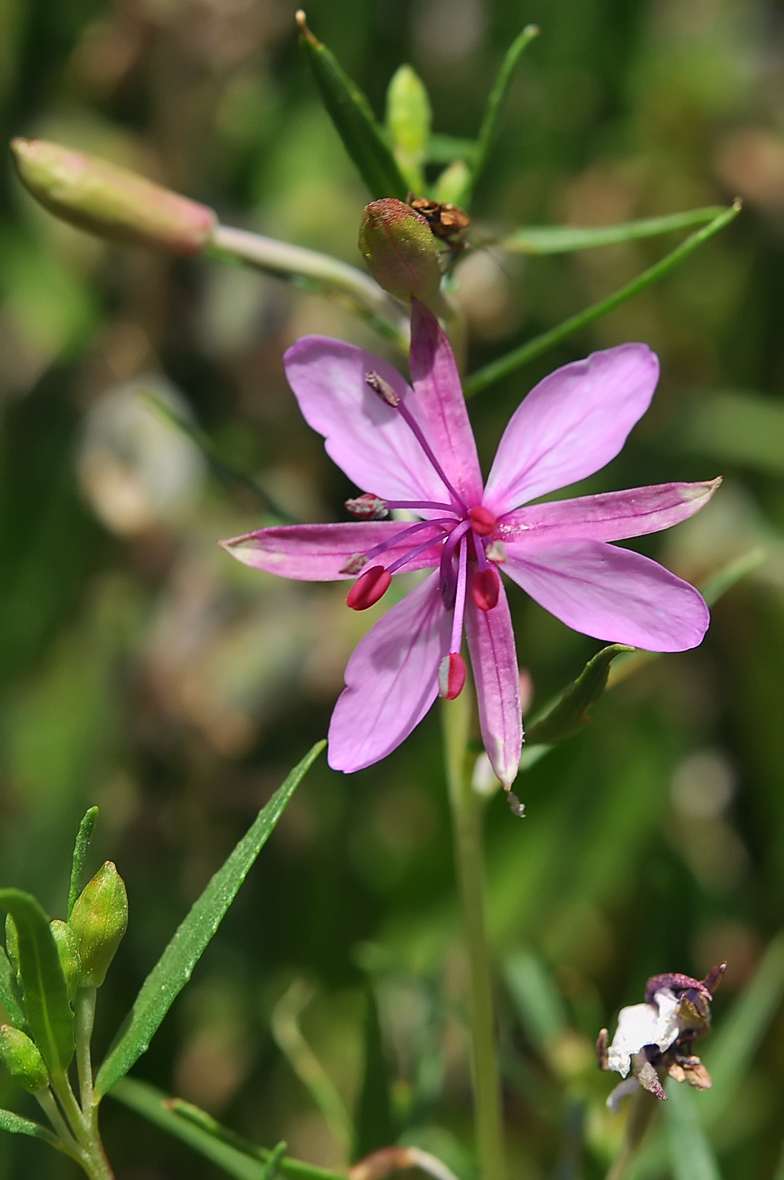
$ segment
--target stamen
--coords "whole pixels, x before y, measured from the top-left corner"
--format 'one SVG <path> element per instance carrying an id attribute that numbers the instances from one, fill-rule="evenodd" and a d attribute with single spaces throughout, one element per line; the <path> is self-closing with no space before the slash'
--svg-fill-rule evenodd
<path id="1" fill-rule="evenodd" d="M 450 610 L 454 608 L 456 588 L 456 578 L 452 563 L 455 548 L 470 528 L 470 521 L 463 521 L 453 529 L 446 541 L 442 550 L 440 565 L 440 588 L 445 609 Z"/>
<path id="2" fill-rule="evenodd" d="M 485 569 L 476 571 L 472 577 L 471 593 L 474 602 L 479 609 L 486 612 L 492 610 L 497 604 L 499 596 L 499 578 L 497 573 L 491 566 Z"/>
<path id="3" fill-rule="evenodd" d="M 371 559 L 391 548 L 398 545 L 402 540 L 427 528 L 434 527 L 442 527 L 454 524 L 453 518 L 438 518 L 438 519 L 418 522 L 405 529 L 366 552 L 365 557 Z M 437 538 L 432 543 L 437 542 Z"/>
<path id="4" fill-rule="evenodd" d="M 489 509 L 479 504 L 471 509 L 469 515 L 473 531 L 480 536 L 488 536 L 492 534 L 496 524 L 496 519 Z"/>
<path id="5" fill-rule="evenodd" d="M 389 516 L 389 508 L 387 503 L 381 498 L 372 493 L 367 492 L 356 498 L 348 499 L 345 503 L 346 509 L 354 516 L 362 520 L 381 520 Z"/>
<path id="6" fill-rule="evenodd" d="M 458 696 L 464 687 L 467 675 L 467 669 L 464 661 L 459 653 L 452 652 L 443 658 L 440 664 L 438 673 L 439 695 L 444 699 L 453 700 Z"/>
<path id="7" fill-rule="evenodd" d="M 390 574 L 394 573 L 417 557 L 422 553 L 438 545 L 441 539 L 437 538 L 434 540 L 429 540 L 421 544 L 391 564 L 388 568 Z"/>
<path id="8" fill-rule="evenodd" d="M 385 505 L 391 510 L 396 509 L 414 510 L 424 509 L 456 512 L 454 504 L 448 504 L 443 502 L 429 501 L 396 501 L 388 500 Z"/>
<path id="9" fill-rule="evenodd" d="M 403 401 L 390 385 L 386 382 L 373 370 L 365 374 L 366 383 L 388 404 L 399 411 L 419 442 L 443 483 L 458 504 L 466 511 L 467 506 L 448 479 L 420 427 Z"/>
<path id="10" fill-rule="evenodd" d="M 359 577 L 350 590 L 346 600 L 348 606 L 358 611 L 368 609 L 381 599 L 391 583 L 391 574 L 382 566 L 374 566 L 367 570 Z"/>
<path id="11" fill-rule="evenodd" d="M 359 552 L 352 555 L 348 558 L 338 572 L 344 574 L 358 574 L 367 563 L 367 557 L 362 553 Z"/>

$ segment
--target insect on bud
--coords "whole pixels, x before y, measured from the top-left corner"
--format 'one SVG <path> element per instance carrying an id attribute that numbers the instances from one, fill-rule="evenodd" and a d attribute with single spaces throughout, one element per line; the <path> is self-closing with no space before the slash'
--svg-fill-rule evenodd
<path id="1" fill-rule="evenodd" d="M 93 156 L 48 141 L 17 138 L 11 144 L 17 171 L 24 186 L 51 213 L 76 226 L 100 237 L 132 245 L 140 245 L 179 255 L 194 255 L 201 252 L 209 240 L 217 221 L 215 213 L 207 207 L 162 187 L 133 172 Z"/>
<path id="2" fill-rule="evenodd" d="M 352 587 L 347 597 L 347 605 L 357 611 L 368 609 L 381 599 L 388 589 L 391 582 L 391 574 L 383 566 L 372 566 L 359 577 Z"/>
<path id="3" fill-rule="evenodd" d="M 107 971 L 127 927 L 128 915 L 128 904 L 125 886 L 113 862 L 106 862 L 85 888 L 74 905 L 69 924 L 74 934 L 81 965 L 80 987 L 99 987 L 103 982 Z"/>
<path id="4" fill-rule="evenodd" d="M 441 281 L 440 250 L 426 219 L 406 204 L 394 198 L 385 198 L 366 205 L 360 226 L 359 247 L 374 278 L 388 292 L 407 303 L 413 296 L 427 302 L 437 291 Z"/>
<path id="5" fill-rule="evenodd" d="M 499 596 L 499 576 L 491 566 L 484 570 L 476 571 L 473 576 L 471 587 L 471 595 L 476 606 L 481 610 L 486 612 L 492 610 L 497 604 Z"/>
<path id="6" fill-rule="evenodd" d="M 71 928 L 67 923 L 60 920 L 53 920 L 50 924 L 50 928 L 55 941 L 59 958 L 66 984 L 68 999 L 72 999 L 81 980 L 81 963 L 75 936 Z"/>
<path id="7" fill-rule="evenodd" d="M 443 658 L 440 664 L 438 674 L 439 694 L 443 699 L 454 700 L 462 692 L 467 676 L 467 669 L 464 661 L 459 653 L 453 652 Z"/>
<path id="8" fill-rule="evenodd" d="M 19 1085 L 30 1093 L 36 1093 L 45 1088 L 49 1082 L 47 1070 L 39 1050 L 30 1038 L 20 1030 L 4 1023 L 0 1028 L 0 1057 L 14 1080 Z"/>
<path id="9" fill-rule="evenodd" d="M 384 519 L 389 515 L 389 510 L 383 499 L 371 493 L 365 493 L 359 497 L 345 501 L 345 507 L 352 515 L 361 520 L 367 520 L 376 521 Z"/>

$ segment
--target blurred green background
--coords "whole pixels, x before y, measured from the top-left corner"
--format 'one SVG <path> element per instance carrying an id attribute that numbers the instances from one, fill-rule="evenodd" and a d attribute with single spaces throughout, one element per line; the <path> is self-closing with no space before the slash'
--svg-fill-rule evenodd
<path id="1" fill-rule="evenodd" d="M 494 942 L 511 984 L 498 987 L 514 1180 L 602 1176 L 622 1125 L 603 1110 L 611 1079 L 594 1071 L 591 1042 L 622 1004 L 640 1001 L 647 975 L 673 969 L 699 975 L 721 958 L 731 964 L 715 1006 L 717 1030 L 784 921 L 784 5 L 766 0 L 313 0 L 307 18 L 382 113 L 387 82 L 400 61 L 411 61 L 430 89 L 438 133 L 474 136 L 495 68 L 523 23 L 542 25 L 515 79 L 502 136 L 474 205 L 477 229 L 491 237 L 525 223 L 606 224 L 745 197 L 743 216 L 658 287 L 471 403 L 485 462 L 519 398 L 554 365 L 631 338 L 647 341 L 663 360 L 656 402 L 621 456 L 581 491 L 726 475 L 725 486 L 703 515 L 640 546 L 686 577 L 698 580 L 760 543 L 769 559 L 720 603 L 701 649 L 662 659 L 605 695 L 590 726 L 519 780 L 528 818 L 518 822 L 497 797 L 488 808 L 489 913 Z M 51 219 L 22 192 L 7 161 L 2 173 L 0 224 L 0 882 L 34 890 L 53 916 L 63 916 L 73 834 L 86 806 L 101 805 L 92 864 L 111 856 L 128 883 L 132 922 L 99 1003 L 97 1044 L 104 1047 L 178 921 L 284 774 L 325 731 L 347 656 L 368 620 L 345 610 L 343 588 L 287 583 L 236 565 L 214 543 L 260 524 L 264 510 L 248 493 L 220 483 L 190 439 L 149 408 L 149 390 L 208 433 L 217 451 L 300 520 L 342 519 L 350 488 L 301 419 L 282 372 L 281 353 L 299 334 L 322 331 L 384 351 L 386 344 L 339 307 L 261 275 L 208 260 L 176 261 L 100 243 Z M 198 970 L 135 1073 L 206 1108 L 248 1136 L 326 1166 L 345 1164 L 345 1152 L 269 1033 L 272 1009 L 296 977 L 314 986 L 302 1029 L 351 1109 L 361 1088 L 369 993 L 378 1003 L 393 1100 L 388 1132 L 435 1151 L 470 1179 L 471 1110 L 465 1034 L 466 972 L 460 946 L 437 711 L 383 764 L 348 778 L 317 764 L 299 791 Z M 0 91 L 3 134 L 48 137 L 123 162 L 215 207 L 223 220 L 328 251 L 359 265 L 355 233 L 366 194 L 320 106 L 294 35 L 293 3 L 270 0 L 0 0 Z M 473 368 L 616 288 L 675 244 L 670 238 L 527 262 L 478 249 L 459 270 Z M 775 1176 L 784 1120 L 784 1018 L 773 1020 L 716 1138 L 726 1178 Z M 218 1176 L 216 1169 L 109 1100 L 103 1109 L 107 1146 L 120 1180 Z M 533 678 L 535 707 L 575 675 L 599 645 L 568 630 L 512 589 L 520 661 Z M 71 1179 L 75 1168 L 37 1143 L 0 1137 L 0 1180 Z M 27 1110 L 2 1076 L 0 1105 Z"/>

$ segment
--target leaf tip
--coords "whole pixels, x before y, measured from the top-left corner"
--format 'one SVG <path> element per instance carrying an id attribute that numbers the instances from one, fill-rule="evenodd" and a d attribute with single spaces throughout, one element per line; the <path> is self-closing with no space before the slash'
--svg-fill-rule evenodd
<path id="1" fill-rule="evenodd" d="M 317 39 L 308 27 L 306 14 L 304 10 L 298 9 L 295 14 L 295 20 L 301 37 L 314 45 L 318 45 Z"/>

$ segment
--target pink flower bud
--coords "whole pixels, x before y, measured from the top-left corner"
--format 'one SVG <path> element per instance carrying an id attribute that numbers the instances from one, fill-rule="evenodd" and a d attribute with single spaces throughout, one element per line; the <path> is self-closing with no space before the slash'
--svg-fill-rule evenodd
<path id="1" fill-rule="evenodd" d="M 425 302 L 437 292 L 441 280 L 440 251 L 437 242 L 425 218 L 403 202 L 393 198 L 385 198 L 371 203 L 365 208 L 360 226 L 359 247 L 373 276 L 382 287 L 401 300 L 409 301 L 413 296 Z"/>
<path id="2" fill-rule="evenodd" d="M 207 207 L 160 186 L 133 172 L 93 156 L 47 141 L 16 138 L 11 145 L 17 170 L 23 184 L 33 196 L 53 214 L 100 237 L 132 245 L 140 245 L 179 255 L 194 255 L 201 252 L 209 240 L 217 220 L 215 213 Z"/>

